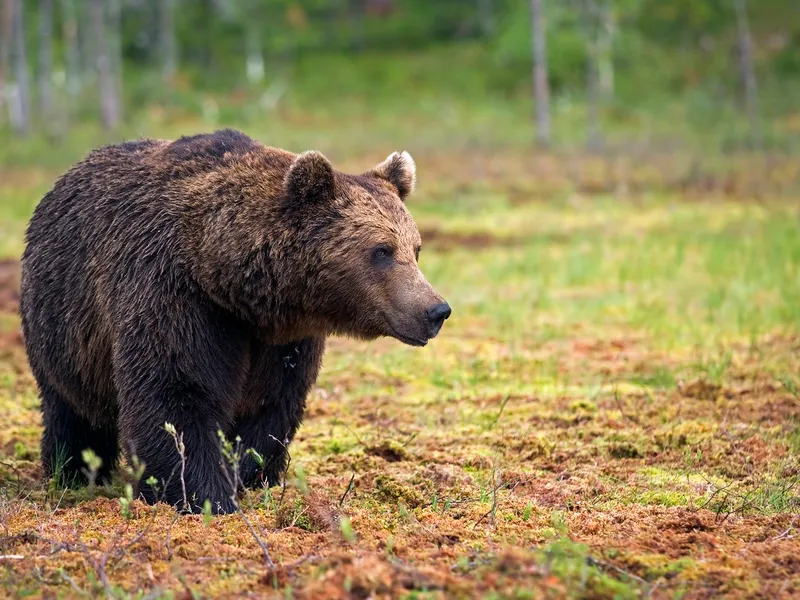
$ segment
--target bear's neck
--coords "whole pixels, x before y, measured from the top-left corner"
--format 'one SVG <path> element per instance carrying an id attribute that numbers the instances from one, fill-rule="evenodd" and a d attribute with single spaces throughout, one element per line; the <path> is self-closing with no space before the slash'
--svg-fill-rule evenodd
<path id="1" fill-rule="evenodd" d="M 307 291 L 313 286 L 307 266 L 314 261 L 308 254 L 307 245 L 287 228 L 280 216 L 278 190 L 266 188 L 262 183 L 228 177 L 224 179 L 224 189 L 218 181 L 201 189 L 195 188 L 195 201 L 190 203 L 184 228 L 191 254 L 187 259 L 199 284 L 214 302 L 257 328 L 260 336 L 278 343 L 288 343 L 312 336 L 327 335 L 330 331 L 329 325 L 307 313 Z"/>

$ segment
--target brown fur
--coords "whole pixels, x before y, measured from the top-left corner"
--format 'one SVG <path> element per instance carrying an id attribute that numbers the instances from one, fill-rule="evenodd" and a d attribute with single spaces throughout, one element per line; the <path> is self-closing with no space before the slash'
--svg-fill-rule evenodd
<path id="1" fill-rule="evenodd" d="M 175 481 L 179 458 L 162 427 L 168 420 L 183 434 L 187 450 L 186 483 L 193 509 L 209 498 L 218 512 L 232 510 L 225 470 L 220 461 L 216 429 L 240 438 L 268 459 L 263 471 L 250 457 L 241 462 L 244 484 L 276 483 L 285 463 L 286 448 L 302 418 L 307 392 L 317 378 L 326 336 L 337 333 L 367 339 L 388 335 L 418 346 L 435 336 L 449 310 L 416 267 L 420 235 L 402 200 L 414 190 L 414 164 L 408 153 L 396 154 L 361 176 L 336 172 L 324 156 L 314 151 L 297 155 L 263 145 L 238 132 L 228 130 L 174 141 L 144 140 L 98 149 L 62 177 L 39 204 L 29 226 L 23 264 L 21 308 L 28 357 L 41 391 L 45 425 L 41 454 L 48 474 L 81 479 L 80 451 L 91 446 L 105 462 L 101 475 L 107 478 L 117 459 L 118 438 L 129 455 L 137 454 L 160 484 L 157 490 L 142 490 L 146 499 L 180 503 L 180 485 Z"/>

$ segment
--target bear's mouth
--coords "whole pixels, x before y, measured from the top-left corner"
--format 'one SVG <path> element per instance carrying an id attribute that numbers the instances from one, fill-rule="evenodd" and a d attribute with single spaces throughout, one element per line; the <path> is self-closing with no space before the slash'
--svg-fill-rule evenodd
<path id="1" fill-rule="evenodd" d="M 421 347 L 426 346 L 429 340 L 427 339 L 422 339 L 409 336 L 402 334 L 389 322 L 389 327 L 391 330 L 391 335 L 400 341 L 408 345 L 417 347 Z"/>
<path id="2" fill-rule="evenodd" d="M 428 340 L 423 340 L 402 335 L 395 333 L 394 337 L 400 341 L 408 345 L 419 347 L 423 347 L 427 345 Z"/>

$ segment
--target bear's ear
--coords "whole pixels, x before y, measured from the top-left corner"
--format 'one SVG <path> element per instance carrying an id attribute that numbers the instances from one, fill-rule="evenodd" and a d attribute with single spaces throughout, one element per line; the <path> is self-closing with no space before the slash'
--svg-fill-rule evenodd
<path id="1" fill-rule="evenodd" d="M 413 193 L 416 183 L 416 166 L 414 160 L 408 152 L 405 151 L 401 152 L 395 152 L 390 155 L 381 163 L 365 174 L 368 175 L 378 177 L 386 180 L 396 187 L 401 200 L 405 200 L 409 195 Z"/>
<path id="2" fill-rule="evenodd" d="M 312 202 L 316 203 L 331 200 L 334 196 L 334 170 L 328 159 L 321 153 L 317 151 L 308 151 L 298 155 L 290 167 L 284 181 L 284 188 L 290 202 L 301 203 Z"/>

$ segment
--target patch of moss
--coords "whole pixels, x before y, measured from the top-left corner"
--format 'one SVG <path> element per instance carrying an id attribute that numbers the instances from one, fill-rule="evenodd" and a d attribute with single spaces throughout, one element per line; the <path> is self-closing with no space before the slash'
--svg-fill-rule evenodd
<path id="1" fill-rule="evenodd" d="M 629 441 L 621 441 L 619 442 L 613 442 L 608 445 L 608 453 L 612 458 L 623 459 L 641 458 L 643 455 L 642 451 L 633 443 Z"/>
<path id="2" fill-rule="evenodd" d="M 636 572 L 649 581 L 654 581 L 660 578 L 672 579 L 680 574 L 684 580 L 691 579 L 696 576 L 697 564 L 695 560 L 689 557 L 683 557 L 673 560 L 659 554 L 636 554 L 628 552 L 622 552 L 618 558 L 626 567 Z"/>
<path id="3" fill-rule="evenodd" d="M 425 503 L 425 500 L 419 492 L 410 486 L 406 485 L 389 475 L 377 475 L 374 482 L 375 486 L 376 495 L 382 500 L 396 503 L 402 501 L 411 508 L 415 508 Z"/>
<path id="4" fill-rule="evenodd" d="M 395 462 L 407 460 L 409 455 L 404 445 L 395 440 L 383 440 L 380 444 L 367 447 L 366 453 L 374 456 L 378 456 L 389 462 Z"/>
<path id="5" fill-rule="evenodd" d="M 715 424 L 693 420 L 674 423 L 671 423 L 658 429 L 653 435 L 654 442 L 659 449 L 681 448 L 687 446 L 696 446 L 702 441 L 712 437 L 717 428 Z"/>

